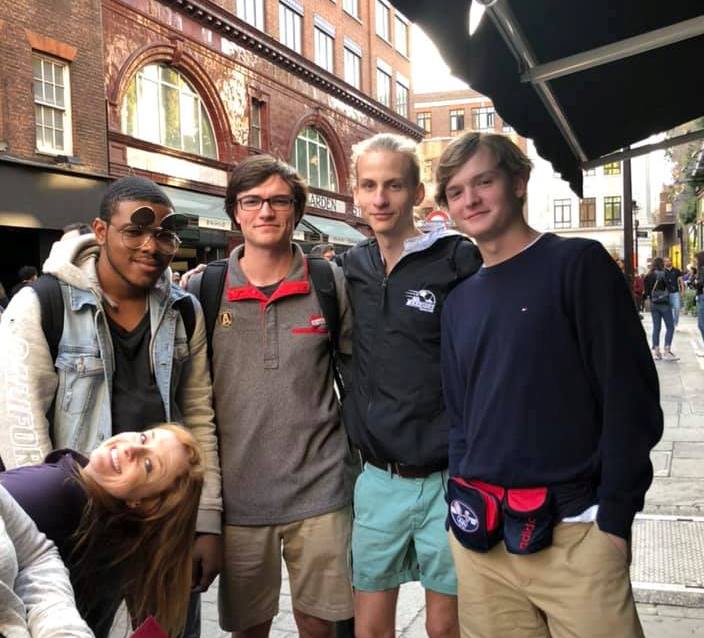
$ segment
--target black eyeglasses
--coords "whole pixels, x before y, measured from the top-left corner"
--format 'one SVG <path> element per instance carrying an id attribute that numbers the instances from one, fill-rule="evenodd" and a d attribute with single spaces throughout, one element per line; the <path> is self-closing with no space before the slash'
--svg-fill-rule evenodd
<path id="1" fill-rule="evenodd" d="M 294 197 L 279 195 L 268 198 L 264 198 L 253 195 L 248 195 L 242 197 L 237 200 L 242 210 L 249 211 L 259 211 L 265 202 L 268 203 L 271 209 L 278 212 L 285 212 L 290 210 L 294 202 Z"/>

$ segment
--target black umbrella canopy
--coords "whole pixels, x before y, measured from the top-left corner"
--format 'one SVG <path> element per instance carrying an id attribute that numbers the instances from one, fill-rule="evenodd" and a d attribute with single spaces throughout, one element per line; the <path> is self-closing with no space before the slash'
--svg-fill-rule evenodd
<path id="1" fill-rule="evenodd" d="M 704 15 L 704 0 L 498 0 L 481 2 L 490 6 L 476 31 L 470 37 L 468 29 L 471 1 L 395 0 L 395 6 L 423 29 L 434 42 L 455 76 L 469 83 L 473 89 L 491 98 L 497 111 L 519 134 L 534 140 L 537 150 L 567 180 L 578 195 L 582 194 L 582 162 L 595 159 L 700 116 L 704 114 L 704 93 L 698 71 L 704 63 L 704 36 L 692 20 Z M 542 94 L 539 86 L 521 79 L 531 66 L 548 63 L 681 23 L 688 21 L 689 33 L 701 33 L 654 49 L 545 81 Z M 558 125 L 551 113 L 551 98 L 568 131 Z M 506 14 L 515 30 L 506 29 Z M 514 44 L 521 41 L 527 45 L 524 49 Z M 526 63 L 526 55 L 534 61 Z"/>

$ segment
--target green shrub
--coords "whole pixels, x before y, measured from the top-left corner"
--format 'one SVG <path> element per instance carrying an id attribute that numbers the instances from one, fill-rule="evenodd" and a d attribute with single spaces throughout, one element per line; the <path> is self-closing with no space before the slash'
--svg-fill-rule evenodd
<path id="1" fill-rule="evenodd" d="M 690 289 L 686 289 L 682 297 L 682 307 L 684 312 L 688 314 L 695 315 L 697 314 L 696 305 L 696 295 L 694 290 Z"/>

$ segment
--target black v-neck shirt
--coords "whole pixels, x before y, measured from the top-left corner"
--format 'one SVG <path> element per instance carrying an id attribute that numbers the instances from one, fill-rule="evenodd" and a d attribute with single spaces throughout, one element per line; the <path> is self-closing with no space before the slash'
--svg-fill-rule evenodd
<path id="1" fill-rule="evenodd" d="M 132 331 L 127 331 L 107 316 L 111 334 L 115 359 L 115 368 L 112 387 L 112 434 L 128 431 L 142 431 L 157 423 L 164 422 L 166 418 L 163 402 L 150 367 L 149 349 L 150 345 L 150 321 L 148 311 L 139 323 Z"/>

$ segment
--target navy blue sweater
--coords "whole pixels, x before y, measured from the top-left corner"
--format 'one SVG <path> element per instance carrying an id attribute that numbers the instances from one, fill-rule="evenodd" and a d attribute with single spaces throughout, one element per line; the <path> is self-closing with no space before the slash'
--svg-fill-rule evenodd
<path id="1" fill-rule="evenodd" d="M 558 498 L 559 516 L 575 515 L 594 502 L 599 504 L 598 522 L 601 529 L 628 539 L 634 514 L 641 508 L 653 474 L 648 452 L 661 436 L 663 423 L 657 375 L 643 330 L 625 281 L 615 262 L 598 242 L 581 239 L 564 239 L 548 233 L 525 251 L 495 266 L 483 269 L 457 286 L 447 299 L 442 317 L 442 370 L 445 399 L 450 419 L 450 474 L 511 487 L 552 486 Z"/>

